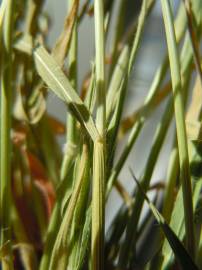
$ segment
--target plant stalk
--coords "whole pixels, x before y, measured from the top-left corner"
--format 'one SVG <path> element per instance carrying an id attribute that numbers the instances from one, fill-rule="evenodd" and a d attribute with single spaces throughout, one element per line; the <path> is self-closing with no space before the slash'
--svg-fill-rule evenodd
<path id="1" fill-rule="evenodd" d="M 190 254 L 194 257 L 195 242 L 194 237 L 193 205 L 192 198 L 192 191 L 190 175 L 189 160 L 188 153 L 187 138 L 185 124 L 185 117 L 183 101 L 182 88 L 180 69 L 179 55 L 178 55 L 176 39 L 173 21 L 173 15 L 171 9 L 170 2 L 167 0 L 161 0 L 163 16 L 165 25 L 166 36 L 167 40 L 170 65 L 172 85 L 173 87 L 173 93 L 174 105 L 176 124 L 178 147 L 179 154 L 180 172 L 180 176 L 182 185 L 185 220 L 186 238 L 186 242 L 187 248 Z"/>
<path id="2" fill-rule="evenodd" d="M 11 198 L 11 137 L 10 139 L 11 131 L 11 119 L 12 97 L 12 42 L 13 24 L 14 18 L 13 14 L 15 1 L 11 0 L 8 0 L 3 23 L 2 59 L 1 74 L 1 122 L 0 145 L 0 155 L 1 159 L 0 166 L 0 186 L 1 194 L 0 192 L 1 222 L 1 246 L 5 246 L 7 250 L 7 255 L 2 261 L 2 269 L 5 270 L 9 269 L 13 269 L 12 249 L 11 242 L 11 230 L 10 218 Z"/>
<path id="3" fill-rule="evenodd" d="M 96 124 L 97 128 L 100 135 L 100 139 L 94 143 L 93 162 L 93 176 L 92 199 L 92 238 L 91 243 L 92 265 L 92 270 L 99 270 L 104 269 L 103 263 L 104 257 L 104 235 L 105 213 L 104 209 L 105 201 L 105 177 L 106 179 L 105 166 L 106 159 L 105 155 L 106 151 L 105 146 L 106 134 L 106 102 L 105 87 L 104 83 L 105 79 L 105 72 L 104 61 L 105 57 L 104 30 L 104 5 L 103 0 L 95 0 L 94 3 L 95 25 L 95 44 L 96 56 L 95 54 L 96 62 L 96 89 L 97 101 Z"/>

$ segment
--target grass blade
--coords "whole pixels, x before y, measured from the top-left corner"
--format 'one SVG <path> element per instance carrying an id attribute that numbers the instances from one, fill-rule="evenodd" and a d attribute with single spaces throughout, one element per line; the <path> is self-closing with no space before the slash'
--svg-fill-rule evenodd
<path id="1" fill-rule="evenodd" d="M 70 234 L 70 226 L 71 226 L 76 207 L 77 202 L 83 183 L 83 181 L 85 177 L 85 172 L 88 161 L 88 146 L 84 145 L 80 162 L 79 167 L 78 179 L 77 179 L 67 208 L 65 213 L 59 230 L 56 239 L 53 249 L 51 258 L 50 267 L 51 270 L 58 269 L 65 270 L 67 266 L 67 263 L 70 252 L 68 249 L 69 240 Z"/>
<path id="2" fill-rule="evenodd" d="M 198 270 L 198 269 L 194 262 L 186 250 L 183 245 L 175 234 L 166 222 L 163 217 L 156 208 L 150 201 L 140 184 L 137 180 L 133 173 L 131 169 L 130 170 L 132 176 L 136 183 L 144 198 L 148 204 L 155 218 L 161 227 L 174 253 L 183 269 L 187 270 L 189 269 Z"/>
<path id="3" fill-rule="evenodd" d="M 143 187 L 146 193 L 149 186 L 151 178 L 158 156 L 168 129 L 173 115 L 172 100 L 170 100 L 167 105 L 162 118 L 158 126 L 157 127 L 156 131 L 150 152 L 147 162 L 143 177 L 141 181 Z M 121 250 L 119 258 L 119 263 L 123 268 L 123 265 L 127 263 L 131 263 L 132 254 L 135 248 L 136 244 L 136 240 L 137 228 L 139 221 L 139 219 L 143 205 L 144 199 L 139 191 L 138 191 L 135 197 L 135 201 L 130 218 L 128 220 L 126 231 L 126 235 L 124 239 L 124 243 Z"/>
<path id="4" fill-rule="evenodd" d="M 188 250 L 194 257 L 194 249 L 195 247 L 193 217 L 192 191 L 190 176 L 189 161 L 188 152 L 187 139 L 185 125 L 185 119 L 183 101 L 181 80 L 179 58 L 177 49 L 175 33 L 171 8 L 169 0 L 161 0 L 162 5 L 162 9 L 165 26 L 169 57 L 170 62 L 171 76 L 172 83 L 173 89 L 174 103 L 176 123 L 179 154 L 180 170 L 180 175 L 182 184 L 183 192 L 184 209 L 185 215 L 186 238 Z"/>
<path id="5" fill-rule="evenodd" d="M 62 66 L 69 49 L 70 49 L 71 44 L 71 40 L 75 39 L 71 36 L 74 36 L 76 32 L 75 33 L 76 28 L 75 28 L 78 10 L 79 4 L 79 0 L 74 0 L 69 2 L 73 2 L 69 4 L 71 8 L 68 15 L 65 19 L 64 29 L 63 30 L 57 41 L 55 46 L 53 49 L 52 54 L 57 61 Z"/>
<path id="6" fill-rule="evenodd" d="M 69 0 L 70 18 L 66 20 L 66 25 L 67 29 L 66 30 L 70 29 L 69 39 L 65 40 L 67 35 L 65 29 L 60 38 L 57 45 L 59 46 L 55 52 L 55 57 L 57 54 L 57 50 L 61 51 L 61 60 L 65 58 L 65 54 L 62 56 L 64 50 L 62 50 L 63 46 L 62 43 L 66 41 L 66 47 L 70 43 L 68 63 L 69 61 L 69 75 L 71 79 L 70 82 L 73 88 L 77 91 L 77 59 L 78 55 L 77 48 L 78 37 L 77 30 L 77 16 L 79 1 Z M 76 118 L 72 115 L 67 113 L 67 117 L 66 130 L 68 131 L 66 136 L 67 138 L 66 150 L 63 159 L 61 169 L 61 180 L 63 181 L 67 175 L 72 162 L 77 153 L 76 136 Z M 70 40 L 70 36 L 72 37 Z"/>
<path id="7" fill-rule="evenodd" d="M 92 118 L 88 110 L 80 98 L 72 87 L 69 81 L 62 71 L 57 63 L 51 55 L 47 52 L 43 46 L 40 46 L 34 49 L 34 58 L 37 70 L 39 74 L 45 82 L 51 89 L 56 95 L 66 102 L 70 109 L 81 124 L 84 125 L 89 134 L 93 141 L 96 141 L 99 137 L 99 135 Z"/>

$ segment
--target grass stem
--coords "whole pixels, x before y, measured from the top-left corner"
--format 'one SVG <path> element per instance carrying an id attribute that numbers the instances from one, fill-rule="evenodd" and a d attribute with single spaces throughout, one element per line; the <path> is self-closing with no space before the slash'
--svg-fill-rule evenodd
<path id="1" fill-rule="evenodd" d="M 105 84 L 104 86 L 105 78 L 105 70 L 104 63 L 105 55 L 104 22 L 104 5 L 103 0 L 95 0 L 94 3 L 95 25 L 95 43 L 96 57 L 95 55 L 96 63 L 96 88 L 97 102 L 96 121 L 96 125 L 101 138 L 100 140 L 94 143 L 93 164 L 93 176 L 92 199 L 92 238 L 91 242 L 92 262 L 92 270 L 99 270 L 103 269 L 104 237 L 105 211 L 104 212 L 105 198 L 105 180 L 106 176 L 105 171 L 105 164 L 106 160 L 105 156 L 106 150 L 105 151 L 106 115 L 106 103 Z"/>
<path id="2" fill-rule="evenodd" d="M 185 126 L 185 117 L 182 92 L 182 87 L 180 69 L 179 55 L 178 55 L 176 39 L 173 21 L 173 17 L 169 0 L 161 0 L 162 6 L 163 15 L 165 26 L 166 35 L 168 47 L 168 51 L 170 63 L 171 77 L 173 89 L 174 108 L 175 112 L 176 125 L 178 146 L 180 167 L 180 174 L 182 186 L 183 194 L 184 210 L 185 218 L 186 240 L 187 249 L 194 258 L 195 241 L 194 238 L 193 208 L 192 195 L 192 191 L 190 175 L 189 160 L 188 153 L 187 138 Z"/>
<path id="3" fill-rule="evenodd" d="M 0 168 L 0 185 L 1 191 L 0 195 L 1 217 L 1 246 L 8 246 L 8 253 L 5 259 L 2 260 L 2 269 L 5 270 L 9 269 L 13 269 L 13 263 L 11 245 L 11 228 L 10 219 L 11 197 L 11 131 L 11 119 L 12 97 L 12 42 L 13 22 L 14 0 L 8 0 L 3 23 L 3 36 L 2 55 L 1 78 L 1 122 L 0 145 L 0 155 L 1 159 Z"/>

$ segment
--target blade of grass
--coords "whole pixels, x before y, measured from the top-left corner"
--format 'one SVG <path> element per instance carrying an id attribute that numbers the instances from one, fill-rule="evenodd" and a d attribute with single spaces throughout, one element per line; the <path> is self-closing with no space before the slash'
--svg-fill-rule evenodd
<path id="1" fill-rule="evenodd" d="M 162 118 L 158 126 L 157 127 L 156 131 L 150 152 L 145 169 L 144 174 L 142 178 L 141 183 L 146 193 L 147 189 L 148 190 L 151 178 L 156 162 L 164 140 L 172 118 L 173 114 L 172 100 L 170 100 L 167 105 Z M 124 264 L 126 265 L 131 264 L 134 256 L 133 254 L 135 249 L 136 244 L 136 240 L 137 228 L 141 211 L 143 206 L 144 200 L 141 193 L 137 191 L 135 197 L 135 201 L 130 218 L 128 220 L 126 229 L 126 233 L 120 253 L 119 260 L 119 264 L 122 268 Z"/>
<path id="2" fill-rule="evenodd" d="M 90 82 L 84 102 L 91 113 L 93 113 L 93 112 L 95 105 L 95 95 L 96 97 L 95 92 L 95 65 L 96 64 L 92 63 L 92 68 Z"/>
<path id="3" fill-rule="evenodd" d="M 75 8 L 74 17 L 69 20 L 73 21 L 72 30 L 70 42 L 69 55 L 68 62 L 69 60 L 69 72 L 70 82 L 73 88 L 77 91 L 77 60 L 78 56 L 77 49 L 77 41 L 78 37 L 77 28 L 77 12 L 79 4 L 79 1 L 75 0 L 69 0 L 69 3 L 70 15 Z M 69 114 L 67 117 L 67 142 L 66 152 L 63 158 L 63 160 L 61 170 L 61 180 L 64 180 L 68 172 L 68 168 L 70 167 L 73 160 L 77 152 L 76 141 L 76 120 L 73 115 Z M 65 31 L 62 35 L 66 36 Z M 57 51 L 56 49 L 56 53 L 57 55 Z M 64 59 L 64 57 L 61 58 Z"/>
<path id="4" fill-rule="evenodd" d="M 188 154 L 187 139 L 185 125 L 185 119 L 183 102 L 180 69 L 179 58 L 177 50 L 176 40 L 174 26 L 173 21 L 173 17 L 169 1 L 167 0 L 161 1 L 162 5 L 162 9 L 165 26 L 169 58 L 170 62 L 171 77 L 173 88 L 174 103 L 176 123 L 177 133 L 177 137 L 179 153 L 180 171 L 180 176 L 182 184 L 183 192 L 184 209 L 185 215 L 186 237 L 186 244 L 189 252 L 194 258 L 194 250 L 195 248 L 193 217 L 192 190 L 190 177 L 189 160 Z"/>
<path id="5" fill-rule="evenodd" d="M 165 192 L 164 201 L 162 212 L 162 214 L 167 222 L 169 222 L 172 211 L 174 201 L 170 198 L 173 198 L 174 196 L 174 189 L 176 184 L 177 178 L 179 171 L 179 158 L 177 148 L 178 147 L 174 146 L 171 153 L 168 167 L 166 180 L 167 178 L 167 184 Z"/>
<path id="6" fill-rule="evenodd" d="M 149 114 L 150 110 L 150 108 L 152 109 L 153 108 L 153 104 L 155 104 L 155 96 L 158 100 L 158 96 L 156 96 L 155 92 L 157 91 L 161 84 L 168 67 L 168 58 L 167 55 L 161 65 L 157 71 L 155 75 L 155 77 L 150 88 L 149 93 L 142 108 L 140 112 L 139 111 L 139 110 L 133 114 L 132 119 L 132 123 L 129 123 L 129 127 L 126 128 L 130 128 L 133 126 L 138 117 L 142 116 L 145 117 Z M 180 41 L 184 34 L 186 25 L 185 14 L 183 5 L 180 5 L 179 11 L 175 21 L 176 33 L 176 38 L 178 42 Z M 125 130 L 123 129 L 118 133 L 120 133 L 120 137 L 122 137 Z M 169 88 L 170 83 L 169 85 L 168 83 L 166 87 L 165 85 L 165 94 L 167 91 L 167 87 Z"/>
<path id="7" fill-rule="evenodd" d="M 47 52 L 43 46 L 40 46 L 34 49 L 34 58 L 37 70 L 39 74 L 55 94 L 64 101 L 66 102 L 70 109 L 81 124 L 84 125 L 89 134 L 93 141 L 96 141 L 99 137 L 99 135 L 92 118 L 88 110 L 74 90 L 71 85 L 69 81 L 60 68 L 57 63 L 51 55 Z"/>
<path id="8" fill-rule="evenodd" d="M 202 71 L 200 57 L 199 42 L 197 33 L 195 32 L 194 21 L 194 16 L 192 8 L 192 4 L 190 0 L 183 0 L 187 16 L 188 25 L 188 29 L 190 37 L 192 47 L 193 51 L 194 58 L 197 71 L 200 78 L 201 83 L 202 85 Z M 200 5 L 200 1 L 195 1 L 197 6 L 196 13 L 199 13 L 197 14 L 195 14 L 197 18 L 200 18 L 200 15 L 199 15 L 201 11 Z"/>
<path id="9" fill-rule="evenodd" d="M 110 192 L 114 182 L 117 178 L 129 154 L 139 134 L 140 133 L 145 121 L 145 119 L 141 117 L 142 118 L 139 118 L 137 122 L 134 124 L 129 136 L 126 146 L 121 154 L 118 161 L 112 170 L 107 184 L 107 188 L 106 193 L 108 197 L 109 192 Z M 151 100 L 152 100 L 156 93 L 160 82 L 163 78 L 165 76 L 165 72 L 167 68 L 167 63 L 165 62 L 156 73 L 153 83 L 149 90 L 149 92 L 146 98 L 145 103 L 145 104 Z"/>
<path id="10" fill-rule="evenodd" d="M 82 248 L 81 243 L 83 235 L 83 233 L 85 237 L 85 232 L 83 231 L 85 228 L 85 214 L 87 210 L 90 181 L 90 166 L 92 163 L 90 159 L 90 155 L 88 153 L 86 168 L 83 182 L 79 196 L 77 202 L 75 209 L 74 217 L 72 222 L 71 231 L 71 237 L 69 246 L 71 247 L 71 252 L 68 263 L 68 267 L 70 267 L 70 269 L 77 269 L 80 263 L 81 265 L 83 261 L 84 260 L 79 260 L 82 252 Z"/>
<path id="11" fill-rule="evenodd" d="M 69 2 L 70 14 L 67 18 L 65 28 L 58 41 L 53 52 L 54 55 L 59 61 L 61 65 L 62 64 L 69 48 L 69 64 L 70 68 L 69 70 L 70 82 L 73 88 L 77 90 L 77 23 L 76 16 L 77 18 L 78 5 L 79 1 L 74 1 L 70 0 Z M 60 180 L 63 181 L 67 176 L 71 170 L 76 156 L 78 152 L 78 148 L 75 143 L 76 143 L 76 122 L 74 116 L 68 113 L 67 118 L 67 140 L 66 147 L 62 163 L 60 174 Z M 55 237 L 51 235 L 52 232 L 56 232 L 59 228 L 59 224 L 58 220 L 60 216 L 60 209 L 64 203 L 64 200 L 71 195 L 71 183 L 69 183 L 70 188 L 67 188 L 66 192 L 63 200 L 62 196 L 58 194 L 56 205 L 54 211 L 54 213 L 51 218 L 51 222 L 48 230 L 46 248 L 45 256 L 42 257 L 40 268 L 44 270 L 48 269 L 51 253 L 51 251 Z M 62 51 L 59 55 L 59 60 L 57 54 L 57 51 Z M 66 30 L 68 30 L 69 35 L 66 34 Z M 62 188 L 61 184 L 58 190 Z M 71 177 L 67 180 L 70 182 Z M 65 50 L 61 49 L 65 46 Z"/>
<path id="12" fill-rule="evenodd" d="M 129 49 L 127 45 L 123 48 L 122 52 L 119 57 L 112 76 L 108 90 L 107 94 L 106 107 L 106 118 L 108 123 L 112 112 L 114 111 L 114 106 L 115 108 L 117 94 L 120 87 L 121 83 L 125 76 L 129 58 Z"/>
<path id="13" fill-rule="evenodd" d="M 183 202 L 182 193 L 181 189 L 180 189 L 177 194 L 175 202 L 172 213 L 168 213 L 170 202 L 168 201 L 172 200 L 168 197 L 167 198 L 168 202 L 165 201 L 165 205 L 164 209 L 168 204 L 168 208 L 166 208 L 166 217 L 167 215 L 171 216 L 171 219 L 169 224 L 170 226 L 178 237 L 182 240 L 184 236 L 184 214 L 181 210 L 183 206 Z M 164 241 L 163 244 L 162 255 L 163 255 L 161 264 L 162 262 L 162 267 L 163 269 L 167 269 L 168 265 L 174 260 L 170 259 L 172 258 L 172 251 L 166 241 Z M 192 115 L 192 120 L 194 119 L 198 119 L 200 110 L 201 104 L 196 105 L 194 114 L 193 115 L 192 105 L 193 107 L 192 102 L 191 104 L 187 114 L 187 117 L 191 117 L 189 116 Z M 198 182 L 196 185 L 194 180 L 194 191 L 193 198 L 194 208 L 196 207 L 196 203 L 198 199 L 201 184 Z M 189 143 L 190 153 L 190 157 L 192 153 L 192 155 L 190 163 L 192 164 L 194 161 L 198 160 L 198 154 L 194 148 L 192 143 Z M 183 83 L 187 88 L 188 83 L 191 72 L 188 71 L 190 74 L 186 73 L 188 72 L 183 72 Z M 189 48 L 185 49 L 184 52 L 186 55 L 190 54 L 190 67 L 191 69 L 192 59 L 192 51 L 190 41 L 189 44 Z M 174 162 L 173 165 L 175 167 L 175 162 L 177 162 L 178 157 L 176 157 Z M 200 89 L 195 89 L 194 91 L 201 93 Z M 176 169 L 172 168 L 173 172 Z"/>
<path id="14" fill-rule="evenodd" d="M 182 52 L 181 59 L 183 65 L 182 66 L 182 73 L 183 83 L 186 87 L 187 83 L 187 78 L 189 78 L 189 76 L 187 76 L 187 72 L 189 72 L 191 66 L 192 60 L 192 53 L 191 51 L 189 39 L 186 38 L 185 41 Z M 121 237 L 126 226 L 127 220 L 127 214 L 128 210 L 122 207 L 119 215 L 119 211 L 114 219 L 117 220 L 122 224 L 119 227 L 116 222 L 116 226 L 118 226 L 118 228 L 117 230 L 114 226 L 113 228 L 112 235 L 115 235 L 118 240 L 116 240 L 116 244 L 118 242 Z M 114 242 L 115 241 L 114 239 L 116 238 L 113 238 Z M 135 194 L 135 192 L 132 193 Z M 120 158 L 120 160 L 119 163 L 121 160 Z M 117 164 L 118 166 L 118 163 Z"/>
<path id="15" fill-rule="evenodd" d="M 76 43 L 77 37 L 77 14 L 79 6 L 79 0 L 70 0 L 68 5 L 70 10 L 68 15 L 65 19 L 64 29 L 63 30 L 57 41 L 55 46 L 52 51 L 52 54 L 61 66 L 65 63 L 64 62 L 65 58 L 68 52 L 68 50 L 70 50 L 69 55 L 71 59 L 69 59 L 70 66 L 70 70 L 72 69 L 71 64 L 73 60 L 75 60 L 76 47 L 77 47 Z M 76 64 L 75 67 L 76 69 Z M 71 79 L 71 74 L 70 77 Z"/>
<path id="16" fill-rule="evenodd" d="M 109 179 L 107 184 L 106 195 L 108 197 L 110 191 L 113 185 L 113 184 L 117 177 L 133 145 L 138 136 L 140 131 L 143 124 L 143 120 L 141 118 L 140 120 L 134 127 L 132 131 L 128 140 L 127 146 L 123 152 L 118 162 L 111 173 L 111 175 Z M 128 71 L 126 72 L 128 73 L 124 87 L 127 88 L 127 84 L 131 69 L 136 57 L 138 48 L 139 48 L 139 44 L 142 36 L 144 26 L 147 13 L 148 9 L 148 0 L 144 0 L 141 9 L 138 22 L 138 27 L 136 35 L 135 35 L 129 59 Z M 117 122 L 116 120 L 116 125 L 118 125 L 120 120 L 121 112 L 122 114 L 122 109 L 124 102 L 124 95 L 122 98 L 120 105 L 119 112 L 117 116 L 119 115 Z"/>
<path id="17" fill-rule="evenodd" d="M 50 270 L 58 269 L 65 270 L 67 266 L 67 264 L 68 258 L 70 254 L 70 250 L 68 250 L 69 246 L 68 246 L 70 234 L 70 228 L 75 210 L 75 209 L 80 192 L 83 182 L 86 168 L 88 160 L 88 147 L 84 144 L 79 168 L 78 178 L 76 181 L 74 189 L 73 189 L 69 204 L 66 210 L 59 229 L 53 249 L 51 259 L 50 266 Z"/>
<path id="18" fill-rule="evenodd" d="M 108 197 L 108 195 L 112 187 L 114 182 L 117 178 L 130 152 L 142 128 L 144 124 L 145 120 L 143 117 L 140 117 L 136 123 L 134 124 L 128 139 L 127 144 L 120 157 L 118 161 L 114 167 L 109 178 L 107 185 L 106 193 Z M 168 66 L 168 60 L 167 56 L 166 56 L 163 62 L 160 66 L 155 75 L 144 104 L 145 106 L 148 104 L 152 103 L 153 99 L 154 99 L 159 88 L 166 74 L 166 73 Z M 176 33 L 177 41 L 180 41 L 183 36 L 185 29 L 186 23 L 184 9 L 182 5 L 181 5 L 178 12 L 175 23 L 176 25 Z"/>
<path id="19" fill-rule="evenodd" d="M 176 191 L 175 186 L 179 176 L 179 156 L 177 147 L 176 143 L 176 136 L 175 134 L 174 141 L 174 147 L 171 153 L 169 162 L 167 178 L 167 183 L 165 191 L 164 200 L 162 211 L 162 213 L 166 221 L 169 222 L 171 217 L 174 204 L 174 200 L 172 199 L 176 197 Z M 190 45 L 190 43 L 186 36 L 183 49 L 182 52 L 181 57 L 183 61 L 188 59 L 187 64 L 188 62 L 187 68 L 182 67 L 182 81 L 184 97 L 184 104 L 186 105 L 187 103 L 191 73 L 192 55 L 190 46 L 185 46 L 186 44 Z M 156 269 L 160 269 L 164 256 L 160 251 L 155 258 L 156 262 L 155 267 Z M 159 246 L 161 246 L 163 241 L 164 241 L 164 236 L 163 234 L 159 234 L 158 239 Z M 180 219 L 181 213 L 182 211 L 179 213 L 178 211 L 178 222 Z M 185 57 L 185 55 L 187 56 L 189 57 Z"/>
<path id="20" fill-rule="evenodd" d="M 126 6 L 127 3 L 128 2 L 120 0 L 122 1 L 118 1 L 117 15 L 116 16 L 114 26 L 113 26 L 115 30 L 113 34 L 112 41 L 110 45 L 110 52 L 111 56 L 110 63 L 109 78 L 113 77 L 112 76 L 112 72 L 114 72 L 114 68 L 117 62 L 118 54 L 118 48 L 119 42 L 123 33 L 123 29 L 124 23 L 125 14 Z M 115 1 L 114 4 L 115 6 Z"/>
<path id="21" fill-rule="evenodd" d="M 169 207 L 172 196 L 169 199 L 169 193 L 174 191 L 170 190 L 168 190 L 167 196 L 168 195 L 165 199 L 164 209 L 163 214 L 165 211 L 166 217 L 171 215 L 170 225 L 173 230 L 180 239 L 182 240 L 184 235 L 184 215 L 181 209 L 183 207 L 183 203 L 182 192 L 180 188 L 177 195 L 172 213 L 168 211 L 170 207 Z M 162 260 L 162 268 L 167 270 L 168 264 L 169 266 L 172 261 L 172 251 L 166 241 L 165 240 L 163 244 L 162 255 L 163 255 Z M 196 207 L 196 203 L 198 199 L 201 184 L 198 182 L 194 187 L 194 192 L 193 196 L 194 208 Z M 192 152 L 191 165 L 194 160 L 198 159 L 197 156 L 198 156 L 197 152 L 193 151 L 196 148 L 190 147 L 192 151 L 190 151 L 190 153 Z M 184 85 L 187 85 L 189 78 L 190 75 L 186 74 L 185 73 L 183 77 Z M 199 110 L 199 106 L 201 107 L 201 103 L 200 106 L 198 103 L 197 109 L 195 106 L 197 112 L 193 115 L 193 119 L 198 118 L 200 109 Z M 175 162 L 177 162 L 178 156 L 177 157 L 175 153 L 175 159 L 173 163 L 173 168 L 171 168 L 171 172 L 175 170 Z M 186 54 L 192 51 L 190 46 L 189 50 L 185 50 Z M 189 110 L 187 114 L 187 118 L 190 114 L 190 109 Z M 198 89 L 199 93 L 201 93 L 202 92 Z M 192 108 L 192 104 L 189 107 Z M 191 60 L 190 65 L 192 62 Z M 192 146 L 192 144 L 189 145 Z"/>
<path id="22" fill-rule="evenodd" d="M 78 16 L 78 23 L 80 24 L 82 21 L 88 10 L 90 4 L 90 0 L 85 0 L 81 8 L 80 12 Z"/>
<path id="23" fill-rule="evenodd" d="M 163 217 L 156 208 L 150 201 L 139 182 L 137 180 L 132 170 L 130 169 L 132 176 L 141 192 L 144 199 L 148 204 L 156 220 L 157 220 L 161 227 L 176 257 L 178 258 L 179 262 L 183 269 L 191 269 L 196 270 L 198 269 L 191 257 L 184 247 L 183 245 L 175 234 L 166 222 Z"/>
<path id="24" fill-rule="evenodd" d="M 124 53 L 123 56 L 123 61 L 121 56 L 120 55 L 120 60 L 122 60 L 124 64 L 125 68 L 127 68 L 127 73 L 125 77 L 123 77 L 122 81 L 119 78 L 116 72 L 117 71 L 118 73 L 118 67 L 114 72 L 114 76 L 117 76 L 116 80 L 118 81 L 120 80 L 120 85 L 118 89 L 117 100 L 116 104 L 115 111 L 112 118 L 108 128 L 108 135 L 107 133 L 108 138 L 109 146 L 112 145 L 116 141 L 118 133 L 119 126 L 123 110 L 124 102 L 127 91 L 127 87 L 130 74 L 132 66 L 136 58 L 137 53 L 140 43 L 146 18 L 151 8 L 153 1 L 151 0 L 152 1 L 145 0 L 142 4 L 138 22 L 136 34 L 133 41 L 131 50 L 130 55 L 128 61 L 124 60 Z M 114 149 L 106 149 L 109 154 L 107 162 L 107 166 L 110 167 L 113 161 L 114 155 Z M 108 195 L 108 188 L 107 190 L 107 197 Z M 107 176 L 108 174 L 110 172 L 107 172 Z M 114 83 L 114 80 L 111 82 Z M 112 98 L 113 99 L 112 95 L 110 98 Z M 109 95 L 111 94 L 110 92 Z M 111 105 L 114 103 L 110 104 Z"/>
<path id="25" fill-rule="evenodd" d="M 176 198 L 174 208 L 172 212 L 171 219 L 169 225 L 174 232 L 181 241 L 183 240 L 184 236 L 185 236 L 184 215 L 181 210 L 183 207 L 183 198 L 182 189 L 181 187 Z M 172 254 L 173 254 L 172 250 L 169 245 L 167 241 L 164 241 L 162 251 L 163 259 L 161 269 L 168 269 L 172 263 L 173 262 L 173 258 Z M 198 181 L 195 186 L 194 188 L 193 197 L 194 207 L 195 209 L 200 194 L 201 186 L 202 182 Z"/>
<path id="26" fill-rule="evenodd" d="M 11 206 L 11 141 L 10 137 L 11 133 L 11 119 L 12 97 L 13 88 L 12 81 L 12 52 L 13 54 L 12 45 L 13 30 L 14 14 L 14 8 L 15 2 L 12 0 L 8 0 L 7 3 L 4 20 L 3 21 L 2 45 L 1 76 L 1 106 L 0 149 L 0 205 L 1 209 L 0 213 L 1 219 L 1 247 L 8 243 L 8 253 L 6 257 L 2 262 L 2 269 L 5 270 L 9 269 L 13 269 L 12 247 L 11 244 L 11 233 L 10 212 L 9 210 Z"/>
<path id="27" fill-rule="evenodd" d="M 86 252 L 88 251 L 89 247 L 90 238 L 91 226 L 91 207 L 88 207 L 87 211 L 86 212 L 86 217 L 85 222 L 83 228 L 80 244 L 80 248 L 78 252 L 78 256 L 77 263 L 75 270 L 79 270 L 82 269 L 82 268 L 84 261 L 88 261 L 86 259 Z"/>
<path id="28" fill-rule="evenodd" d="M 149 0 L 143 0 L 143 2 L 141 8 L 140 14 L 138 20 L 138 25 L 136 34 L 134 39 L 133 44 L 129 61 L 128 72 L 128 76 L 130 75 L 132 67 L 133 67 L 134 62 L 136 58 L 137 53 L 139 45 L 140 45 L 140 38 L 141 38 L 145 23 L 147 12 Z"/>

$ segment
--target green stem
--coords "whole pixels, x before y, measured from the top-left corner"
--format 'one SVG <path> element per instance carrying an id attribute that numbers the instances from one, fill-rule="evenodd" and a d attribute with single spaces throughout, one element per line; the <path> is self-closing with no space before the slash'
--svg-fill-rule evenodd
<path id="1" fill-rule="evenodd" d="M 134 125 L 130 133 L 126 146 L 123 151 L 117 163 L 114 167 L 112 171 L 107 184 L 107 188 L 106 192 L 107 196 L 107 198 L 109 194 L 113 186 L 113 185 L 117 178 L 125 162 L 129 155 L 134 144 L 135 143 L 138 136 L 141 131 L 146 119 L 144 117 L 140 117 L 136 123 Z M 167 62 L 165 58 L 164 62 L 157 71 L 155 75 L 154 79 L 144 103 L 145 106 L 151 102 L 155 97 L 158 89 L 163 79 L 166 74 L 167 66 Z"/>
<path id="2" fill-rule="evenodd" d="M 96 124 L 99 132 L 102 138 L 106 137 L 105 136 L 105 88 L 104 84 L 105 74 L 104 59 L 105 55 L 104 40 L 104 20 L 103 5 L 103 1 L 101 0 L 95 0 L 95 32 L 95 36 L 96 58 L 96 79 L 97 101 L 97 111 Z"/>
<path id="3" fill-rule="evenodd" d="M 67 122 L 66 127 L 67 125 L 67 148 L 66 153 L 63 160 L 61 170 L 61 179 L 62 181 L 66 177 L 69 170 L 69 167 L 71 167 L 72 160 L 75 154 L 76 144 L 76 122 L 75 118 L 72 114 L 68 113 L 67 118 Z M 72 87 L 76 90 L 77 90 L 77 55 L 78 49 L 77 42 L 78 38 L 77 27 L 77 20 L 75 20 L 72 35 L 69 51 L 68 59 L 69 63 L 69 76 Z M 70 11 L 75 0 L 69 0 L 68 3 L 68 7 Z"/>
<path id="4" fill-rule="evenodd" d="M 0 139 L 1 143 L 0 147 L 1 151 L 0 174 L 0 181 L 1 195 L 0 199 L 1 213 L 1 245 L 8 245 L 8 254 L 4 261 L 2 260 L 2 270 L 13 269 L 12 253 L 11 246 L 10 210 L 11 204 L 11 141 L 10 137 L 11 127 L 11 117 L 12 95 L 12 40 L 13 24 L 13 20 L 14 0 L 8 0 L 5 15 L 3 37 L 2 55 L 1 78 L 1 128 Z"/>
<path id="5" fill-rule="evenodd" d="M 94 3 L 95 25 L 95 29 L 96 69 L 96 89 L 97 101 L 96 124 L 97 128 L 100 135 L 100 140 L 94 142 L 93 165 L 93 176 L 92 199 L 92 237 L 91 244 L 92 266 L 92 270 L 99 270 L 103 269 L 104 237 L 105 211 L 104 212 L 105 198 L 105 180 L 106 176 L 105 171 L 105 164 L 106 160 L 105 156 L 106 151 L 105 146 L 106 134 L 105 136 L 106 128 L 106 102 L 105 87 L 104 83 L 105 79 L 105 72 L 104 61 L 105 55 L 104 32 L 104 11 L 103 0 L 95 0 Z"/>
<path id="6" fill-rule="evenodd" d="M 180 174 L 182 186 L 183 194 L 183 198 L 185 218 L 186 238 L 186 244 L 189 252 L 194 258 L 194 251 L 195 247 L 194 234 L 193 211 L 192 192 L 189 163 L 188 151 L 187 142 L 187 138 L 185 126 L 185 121 L 183 101 L 181 80 L 179 59 L 173 21 L 173 17 L 169 0 L 161 0 L 164 21 L 168 47 L 168 51 L 170 63 L 171 75 L 172 84 L 173 88 L 174 104 L 176 123 L 177 135 L 179 156 L 180 168 Z"/>
<path id="7" fill-rule="evenodd" d="M 122 1 L 122 0 L 118 2 L 118 9 L 115 23 L 113 36 L 112 39 L 110 51 L 111 57 L 111 63 L 109 73 L 109 79 L 111 79 L 118 57 L 118 46 L 121 39 L 122 33 L 123 35 L 123 30 L 125 14 L 127 1 Z"/>

